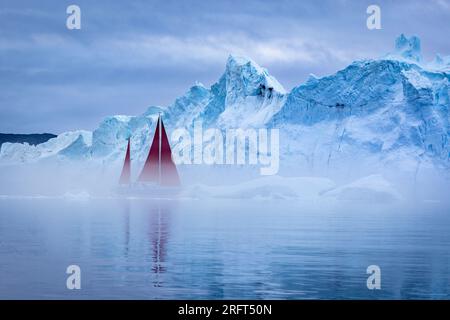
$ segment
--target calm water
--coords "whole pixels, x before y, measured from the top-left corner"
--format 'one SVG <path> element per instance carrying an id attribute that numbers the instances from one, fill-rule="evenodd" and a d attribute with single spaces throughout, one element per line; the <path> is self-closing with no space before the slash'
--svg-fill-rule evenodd
<path id="1" fill-rule="evenodd" d="M 80 201 L 49 199 L 0 199 L 0 298 L 39 298 L 46 299 L 63 298 L 180 299 L 227 298 L 250 299 L 363 298 L 450 299 L 450 213 L 446 207 L 431 203 L 408 209 L 404 207 L 362 206 L 350 208 L 343 206 L 307 205 L 292 201 L 210 201 L 165 201 L 104 199 Z M 82 290 L 66 290 L 66 267 L 72 264 L 80 265 L 82 274 Z M 382 290 L 371 291 L 366 288 L 366 267 L 373 264 L 380 266 Z"/>

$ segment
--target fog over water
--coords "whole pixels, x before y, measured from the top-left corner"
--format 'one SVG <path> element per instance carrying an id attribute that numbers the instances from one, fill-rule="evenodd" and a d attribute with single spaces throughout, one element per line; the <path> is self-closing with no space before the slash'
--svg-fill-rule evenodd
<path id="1" fill-rule="evenodd" d="M 37 163 L 17 166 L 2 166 L 0 172 L 0 272 L 0 298 L 87 299 L 109 298 L 114 299 L 281 299 L 384 299 L 448 299 L 450 295 L 449 275 L 450 205 L 447 197 L 448 183 L 443 175 L 427 175 L 425 179 L 398 172 L 369 173 L 345 179 L 338 172 L 324 176 L 308 174 L 294 176 L 284 167 L 278 176 L 260 176 L 257 167 L 238 167 L 178 166 L 183 186 L 177 195 L 162 196 L 144 192 L 137 194 L 116 192 L 121 164 L 102 165 L 85 162 L 62 163 L 41 161 Z M 82 271 L 81 290 L 67 290 L 66 285 L 68 265 L 78 265 Z M 367 290 L 367 267 L 371 265 L 379 266 L 382 273 L 382 290 Z M 134 164 L 132 175 L 134 180 L 139 172 L 139 164 Z"/>

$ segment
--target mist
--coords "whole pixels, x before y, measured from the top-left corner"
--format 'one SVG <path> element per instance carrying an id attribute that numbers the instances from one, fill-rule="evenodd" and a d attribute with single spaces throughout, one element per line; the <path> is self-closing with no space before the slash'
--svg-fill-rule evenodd
<path id="1" fill-rule="evenodd" d="M 313 169 L 301 165 L 301 160 L 297 161 L 297 166 L 291 166 L 281 158 L 279 174 L 270 176 L 261 175 L 259 165 L 204 165 L 177 165 L 181 183 L 180 192 L 168 198 L 208 199 L 212 200 L 225 198 L 230 200 L 245 201 L 255 199 L 296 201 L 300 203 L 315 203 L 323 201 L 332 203 L 344 201 L 348 205 L 355 203 L 377 203 L 382 204 L 428 202 L 448 203 L 449 178 L 447 172 L 425 166 L 415 171 L 399 170 L 396 166 L 380 168 L 357 162 L 332 167 L 316 163 Z M 120 173 L 123 165 L 120 161 L 108 162 L 89 160 L 78 161 L 49 158 L 34 163 L 2 165 L 0 169 L 0 197 L 45 197 L 94 198 L 98 197 L 121 198 L 137 197 L 150 199 L 159 198 L 149 191 L 133 195 L 133 190 L 125 194 L 118 193 Z M 135 185 L 143 163 L 132 161 L 131 168 L 131 184 Z"/>

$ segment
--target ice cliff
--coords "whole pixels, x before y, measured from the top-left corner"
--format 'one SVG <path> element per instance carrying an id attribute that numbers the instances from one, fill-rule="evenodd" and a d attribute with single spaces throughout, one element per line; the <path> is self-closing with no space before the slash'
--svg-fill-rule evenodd
<path id="1" fill-rule="evenodd" d="M 88 160 L 103 162 L 122 160 L 127 138 L 131 137 L 132 159 L 143 160 L 147 153 L 158 113 L 163 113 L 166 125 L 171 129 L 178 127 L 191 128 L 194 120 L 202 120 L 205 127 L 232 128 L 263 127 L 280 128 L 282 165 L 317 170 L 342 166 L 348 171 L 357 170 L 355 163 L 367 168 L 374 168 L 391 164 L 402 169 L 413 171 L 422 166 L 448 169 L 450 162 L 449 126 L 450 88 L 449 58 L 440 56 L 430 63 L 423 62 L 419 38 L 401 35 L 395 42 L 395 52 L 379 59 L 357 61 L 331 75 L 319 78 L 311 76 L 308 81 L 287 92 L 280 83 L 263 68 L 249 58 L 229 55 L 223 75 L 210 87 L 197 83 L 168 107 L 150 106 L 141 116 L 108 116 L 92 133 L 81 131 L 62 134 L 41 145 L 11 144 L 5 143 L 0 149 L 0 163 L 25 162 L 54 157 L 59 159 Z"/>

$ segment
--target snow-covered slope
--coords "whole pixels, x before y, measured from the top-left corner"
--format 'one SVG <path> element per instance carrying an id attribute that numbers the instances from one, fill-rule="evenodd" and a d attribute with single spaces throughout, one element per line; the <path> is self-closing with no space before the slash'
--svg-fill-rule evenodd
<path id="1" fill-rule="evenodd" d="M 92 133 L 84 130 L 78 130 L 80 131 L 66 132 L 61 134 L 56 137 L 51 139 L 44 143 L 36 145 L 30 145 L 27 143 L 5 143 L 1 146 L 0 153 L 0 158 L 3 163 L 22 163 L 31 162 L 50 157 L 60 155 L 66 155 L 70 158 L 75 157 L 82 157 L 87 156 L 92 145 Z"/>
<path id="2" fill-rule="evenodd" d="M 450 74 L 441 70 L 430 70 L 421 65 L 420 42 L 417 38 L 408 39 L 402 35 L 396 42 L 397 52 L 382 59 L 358 61 L 332 75 L 320 79 L 312 77 L 304 84 L 293 89 L 282 108 L 268 125 L 281 128 L 282 153 L 287 161 L 294 158 L 297 166 L 314 170 L 322 171 L 338 167 L 343 168 L 348 172 L 357 170 L 359 165 L 375 172 L 381 167 L 392 165 L 400 169 L 415 172 L 422 166 L 442 166 L 448 168 L 450 157 L 449 93 L 450 87 Z"/>
<path id="3" fill-rule="evenodd" d="M 449 165 L 450 146 L 449 141 L 449 99 L 450 77 L 448 73 L 425 70 L 416 64 L 393 60 L 368 60 L 356 62 L 333 75 L 319 79 L 312 79 L 300 86 L 293 89 L 282 108 L 273 118 L 270 125 L 281 128 L 282 154 L 286 156 L 299 155 L 296 161 L 302 162 L 309 167 L 318 165 L 322 168 L 336 163 L 353 165 L 357 158 L 367 160 L 361 164 L 367 165 L 369 157 L 378 166 L 390 161 L 403 166 L 407 162 L 408 169 L 414 170 L 421 162 L 434 160 L 443 165 Z"/>
<path id="4" fill-rule="evenodd" d="M 396 51 L 380 59 L 357 61 L 332 75 L 320 78 L 312 76 L 306 82 L 287 93 L 279 82 L 264 69 L 248 58 L 233 56 L 228 57 L 224 74 L 209 89 L 198 82 L 168 107 L 151 107 L 140 116 L 114 116 L 106 118 L 92 134 L 92 144 L 88 133 L 65 133 L 46 143 L 35 147 L 24 144 L 3 144 L 0 153 L 0 162 L 23 162 L 56 156 L 77 160 L 84 159 L 105 162 L 122 160 L 126 145 L 126 138 L 131 137 L 131 150 L 132 158 L 143 161 L 147 153 L 158 113 L 163 113 L 166 126 L 171 130 L 177 127 L 191 128 L 194 120 L 202 120 L 204 127 L 230 128 L 265 127 L 280 128 L 281 166 L 316 170 L 326 174 L 326 170 L 342 167 L 348 172 L 356 171 L 359 166 L 374 172 L 381 166 L 391 165 L 415 172 L 422 166 L 449 168 L 450 160 L 449 92 L 450 88 L 449 58 L 441 57 L 430 63 L 424 63 L 420 50 L 420 40 L 415 37 L 408 38 L 402 35 L 396 41 Z"/>
<path id="5" fill-rule="evenodd" d="M 179 98 L 166 109 L 166 122 L 174 127 L 191 127 L 195 120 L 201 120 L 205 126 L 218 126 L 222 128 L 234 128 L 259 127 L 264 126 L 281 107 L 285 100 L 286 92 L 282 85 L 264 69 L 248 58 L 230 55 L 227 61 L 225 71 L 219 80 L 208 89 L 201 84 L 196 84 L 183 96 Z"/>
<path id="6" fill-rule="evenodd" d="M 131 137 L 131 154 L 133 159 L 144 157 L 144 149 L 147 153 L 151 140 L 150 129 L 154 125 L 158 113 L 158 109 L 154 107 L 154 113 L 148 113 L 142 116 L 123 116 L 125 115 L 106 117 L 92 135 L 92 142 L 91 155 L 93 159 L 101 159 L 105 161 L 112 161 L 123 158 L 126 148 L 128 138 Z M 135 152 L 139 150 L 142 152 Z"/>
<path id="7" fill-rule="evenodd" d="M 402 199 L 402 197 L 396 189 L 386 180 L 380 175 L 371 175 L 346 184 L 327 191 L 321 194 L 326 198 L 334 198 L 338 200 L 343 200 L 352 202 L 377 203 L 388 203 Z"/>
<path id="8" fill-rule="evenodd" d="M 240 57 L 230 56 L 228 60 L 225 74 L 223 75 L 226 94 L 224 110 L 218 117 L 218 126 L 235 128 L 258 127 L 264 126 L 270 119 L 281 107 L 285 98 L 285 90 L 277 80 L 268 74 L 267 70 L 263 69 L 251 60 Z"/>
<path id="9" fill-rule="evenodd" d="M 192 198 L 219 198 L 242 199 L 299 199 L 318 200 L 319 196 L 335 187 L 334 182 L 326 178 L 308 177 L 301 177 L 289 178 L 277 176 L 272 176 L 268 177 L 264 177 L 248 181 L 234 185 L 220 186 L 200 185 L 202 184 L 194 185 L 188 189 L 184 190 L 182 196 Z"/>

